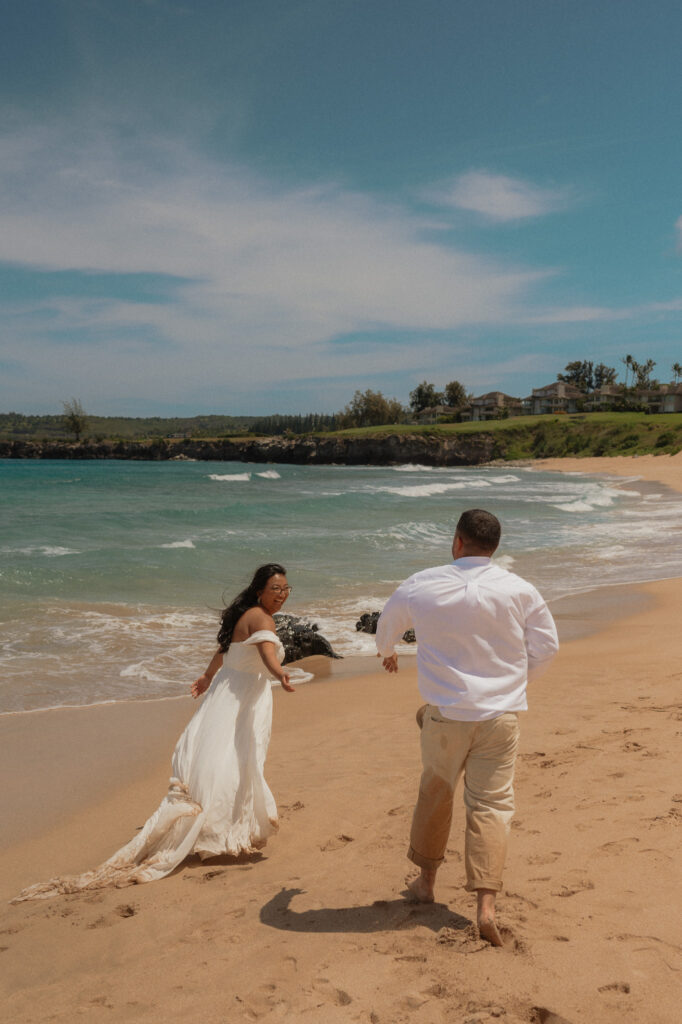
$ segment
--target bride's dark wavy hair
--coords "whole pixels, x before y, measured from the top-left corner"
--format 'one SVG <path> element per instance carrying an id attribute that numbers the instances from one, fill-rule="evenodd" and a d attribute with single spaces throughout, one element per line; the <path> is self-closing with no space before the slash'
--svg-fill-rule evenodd
<path id="1" fill-rule="evenodd" d="M 226 652 L 230 645 L 235 625 L 240 617 L 250 608 L 258 604 L 258 597 L 265 587 L 269 579 L 275 575 L 287 575 L 284 567 L 277 563 L 268 563 L 261 566 L 256 570 L 250 583 L 223 611 L 221 617 L 221 625 L 217 637 L 217 641 L 221 651 Z"/>

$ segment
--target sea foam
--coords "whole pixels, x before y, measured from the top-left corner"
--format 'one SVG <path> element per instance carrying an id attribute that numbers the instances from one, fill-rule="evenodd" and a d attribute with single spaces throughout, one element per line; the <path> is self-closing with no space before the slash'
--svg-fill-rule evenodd
<path id="1" fill-rule="evenodd" d="M 251 480 L 251 475 L 250 471 L 245 473 L 233 474 L 209 474 L 209 479 L 216 481 L 231 482 L 245 482 Z"/>

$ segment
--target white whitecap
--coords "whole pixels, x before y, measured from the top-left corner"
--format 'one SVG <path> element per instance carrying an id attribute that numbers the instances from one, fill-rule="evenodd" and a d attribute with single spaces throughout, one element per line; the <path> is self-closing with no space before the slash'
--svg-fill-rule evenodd
<path id="1" fill-rule="evenodd" d="M 571 513 L 584 512 L 588 512 L 593 511 L 594 506 L 588 501 L 577 500 L 572 502 L 566 503 L 553 504 L 553 507 L 559 510 Z"/>
<path id="2" fill-rule="evenodd" d="M 184 548 L 195 548 L 195 545 L 191 539 L 187 539 L 187 540 L 168 543 L 160 545 L 161 548 L 169 549 Z"/>
<path id="3" fill-rule="evenodd" d="M 492 477 L 489 478 L 490 482 L 499 484 L 504 483 L 508 483 L 517 482 L 521 479 L 518 476 L 509 474 L 510 475 L 504 475 Z"/>
<path id="4" fill-rule="evenodd" d="M 257 476 L 266 479 L 280 479 L 281 477 L 277 471 L 273 470 L 268 470 L 256 473 Z"/>
<path id="5" fill-rule="evenodd" d="M 435 467 L 419 464 L 407 464 L 403 465 L 390 467 L 397 472 L 432 472 Z"/>
<path id="6" fill-rule="evenodd" d="M 5 547 L 2 549 L 3 553 L 15 553 L 30 556 L 40 554 L 49 557 L 59 557 L 68 555 L 79 554 L 79 551 L 61 546 L 39 545 L 37 546 L 30 546 L 17 548 Z"/>
<path id="7" fill-rule="evenodd" d="M 623 545 L 614 545 L 595 552 L 596 557 L 601 560 L 608 561 L 613 559 L 617 559 L 627 552 L 627 548 Z"/>
<path id="8" fill-rule="evenodd" d="M 237 482 L 245 482 L 251 480 L 251 472 L 236 474 L 209 474 L 209 478 L 216 481 Z"/>
<path id="9" fill-rule="evenodd" d="M 374 490 L 380 493 L 388 493 L 403 497 L 428 497 L 434 495 L 446 493 L 450 491 L 463 489 L 468 485 L 463 482 L 458 482 L 454 483 L 437 483 L 412 486 L 394 487 L 379 487 Z"/>

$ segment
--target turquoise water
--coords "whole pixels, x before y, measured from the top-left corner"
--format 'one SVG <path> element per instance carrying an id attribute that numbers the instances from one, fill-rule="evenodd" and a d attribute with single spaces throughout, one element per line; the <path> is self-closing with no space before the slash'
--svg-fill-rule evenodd
<path id="1" fill-rule="evenodd" d="M 682 575 L 682 504 L 674 494 L 636 482 L 531 471 L 527 468 L 311 467 L 196 462 L 0 461 L 0 711 L 180 694 L 203 667 L 214 647 L 218 607 L 246 583 L 256 565 L 267 560 L 282 561 L 295 590 L 285 610 L 312 618 L 344 656 L 372 652 L 372 640 L 354 630 L 359 613 L 379 608 L 398 581 L 422 567 L 447 561 L 454 524 L 464 507 L 486 507 L 503 521 L 502 563 L 534 581 L 548 599 L 602 585 Z"/>

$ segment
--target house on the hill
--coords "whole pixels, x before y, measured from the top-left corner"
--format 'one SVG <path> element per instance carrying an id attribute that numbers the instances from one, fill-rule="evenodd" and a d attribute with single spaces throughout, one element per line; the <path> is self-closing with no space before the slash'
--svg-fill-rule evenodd
<path id="1" fill-rule="evenodd" d="M 668 385 L 662 400 L 662 405 L 661 412 L 668 413 L 682 412 L 682 384 L 677 383 Z"/>
<path id="2" fill-rule="evenodd" d="M 416 419 L 419 424 L 436 424 L 444 418 L 454 416 L 458 411 L 455 407 L 451 407 L 446 405 L 437 405 L 426 407 L 416 414 Z"/>
<path id="3" fill-rule="evenodd" d="M 493 391 L 472 399 L 470 404 L 472 420 L 477 421 L 493 420 L 507 416 L 517 416 L 522 414 L 522 403 L 521 399 L 510 396 L 500 391 Z"/>
<path id="4" fill-rule="evenodd" d="M 523 410 L 526 414 L 535 415 L 579 412 L 585 398 L 584 393 L 573 384 L 562 381 L 557 381 L 540 388 L 533 389 L 532 394 L 523 400 Z"/>
<path id="5" fill-rule="evenodd" d="M 621 402 L 623 398 L 623 386 L 618 384 L 607 384 L 588 393 L 584 396 L 585 400 L 585 411 L 590 412 L 608 411 Z"/>

